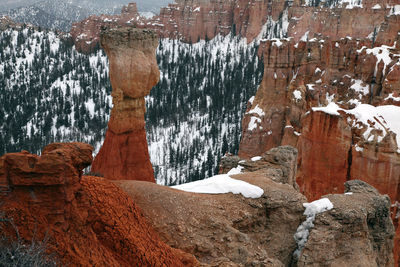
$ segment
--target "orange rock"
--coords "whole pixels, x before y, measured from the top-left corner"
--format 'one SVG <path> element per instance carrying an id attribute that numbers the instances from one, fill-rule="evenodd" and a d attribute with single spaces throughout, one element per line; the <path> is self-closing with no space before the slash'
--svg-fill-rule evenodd
<path id="1" fill-rule="evenodd" d="M 158 44 L 158 37 L 151 31 L 127 27 L 107 30 L 102 33 L 101 43 L 109 58 L 110 66 L 110 77 L 113 90 L 113 106 L 104 144 L 93 162 L 92 171 L 101 174 L 110 179 L 129 179 L 155 182 L 153 171 L 149 156 L 146 137 L 144 116 L 145 112 L 145 102 L 144 97 L 149 94 L 152 87 L 158 83 L 160 75 L 155 55 L 155 51 Z"/>
<path id="2" fill-rule="evenodd" d="M 71 144 L 56 144 L 50 145 L 44 149 L 41 157 L 25 153 L 6 154 L 2 157 L 4 164 L 0 166 L 0 174 L 8 177 L 10 192 L 0 196 L 1 209 L 5 218 L 12 220 L 22 239 L 28 242 L 33 239 L 42 240 L 46 236 L 48 240 L 47 247 L 49 253 L 55 254 L 62 265 L 81 266 L 198 266 L 197 260 L 191 255 L 170 247 L 162 242 L 143 216 L 141 211 L 123 191 L 105 179 L 94 177 L 81 177 L 81 172 L 91 161 L 92 148 L 85 144 L 73 143 Z M 10 237 L 15 238 L 15 228 L 6 221 L 1 221 L 1 226 L 3 233 Z"/>
<path id="3" fill-rule="evenodd" d="M 306 196 L 309 201 L 315 200 L 328 193 L 344 193 L 344 184 L 349 177 L 348 169 L 349 163 L 348 158 L 349 150 L 351 146 L 351 128 L 348 127 L 344 119 L 338 116 L 334 116 L 321 112 L 311 112 L 303 121 L 302 135 L 299 140 L 298 145 L 299 152 L 297 181 L 301 190 Z"/>

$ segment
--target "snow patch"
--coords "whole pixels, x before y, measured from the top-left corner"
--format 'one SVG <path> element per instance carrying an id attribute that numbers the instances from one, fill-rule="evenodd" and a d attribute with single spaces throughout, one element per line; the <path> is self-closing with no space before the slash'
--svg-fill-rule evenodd
<path id="1" fill-rule="evenodd" d="M 217 175 L 207 179 L 184 184 L 173 186 L 172 188 L 188 192 L 208 194 L 227 194 L 225 193 L 241 194 L 247 198 L 259 198 L 264 194 L 264 190 L 259 187 L 240 180 L 235 179 L 231 178 L 228 174 L 224 174 L 220 175 Z"/>
<path id="2" fill-rule="evenodd" d="M 294 236 L 294 238 L 298 246 L 296 250 L 293 255 L 297 259 L 299 259 L 301 253 L 305 245 L 308 240 L 310 230 L 314 227 L 313 223 L 317 214 L 333 209 L 333 205 L 331 201 L 327 198 L 323 198 L 309 203 L 303 203 L 303 206 L 306 208 L 303 214 L 306 216 L 306 220 L 299 226 Z"/>
<path id="3" fill-rule="evenodd" d="M 296 100 L 299 101 L 303 98 L 302 97 L 301 91 L 297 90 L 295 90 L 294 92 L 293 90 L 293 95 Z"/>
<path id="4" fill-rule="evenodd" d="M 254 156 L 256 157 L 252 157 L 251 160 L 252 161 L 258 161 L 262 159 L 262 157 L 260 156 Z"/>
<path id="5" fill-rule="evenodd" d="M 360 100 L 362 98 L 361 94 L 365 96 L 366 95 L 370 92 L 370 86 L 362 81 L 363 80 L 356 80 L 352 79 L 352 81 L 353 85 L 349 88 L 351 89 L 355 91 L 355 92 L 360 94 L 359 96 Z"/>
<path id="6" fill-rule="evenodd" d="M 265 113 L 258 105 L 257 103 L 256 107 L 255 107 L 246 113 L 249 114 L 256 114 L 260 116 L 261 117 L 265 115 Z"/>

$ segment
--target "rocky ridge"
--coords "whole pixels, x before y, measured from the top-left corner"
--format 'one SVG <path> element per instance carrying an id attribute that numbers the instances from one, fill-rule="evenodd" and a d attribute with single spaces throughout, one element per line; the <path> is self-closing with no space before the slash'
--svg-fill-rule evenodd
<path id="1" fill-rule="evenodd" d="M 137 181 L 115 181 L 114 183 L 127 192 L 143 210 L 145 216 L 152 224 L 162 239 L 171 246 L 192 254 L 205 266 L 320 266 L 327 263 L 353 264 L 355 259 L 347 256 L 357 256 L 360 263 L 367 262 L 369 266 L 393 266 L 393 242 L 394 230 L 390 215 L 390 201 L 388 197 L 380 195 L 375 189 L 361 181 L 352 181 L 345 183 L 353 195 L 331 195 L 327 196 L 335 204 L 332 210 L 316 215 L 315 227 L 311 229 L 309 239 L 297 262 L 293 254 L 297 246 L 294 236 L 297 232 L 298 227 L 304 219 L 302 204 L 306 201 L 305 197 L 296 190 L 293 180 L 297 158 L 297 150 L 291 147 L 278 147 L 267 152 L 259 158 L 251 160 L 238 160 L 243 173 L 231 177 L 262 187 L 264 191 L 263 197 L 256 199 L 248 199 L 240 195 L 228 194 L 214 195 L 189 193 L 149 183 Z M 326 254 L 335 255 L 323 261 Z M 231 161 L 221 168 L 229 168 L 228 164 L 235 165 Z M 352 237 L 348 239 L 342 237 L 347 235 Z M 343 246 L 347 241 L 351 246 Z M 332 246 L 336 249 L 331 252 Z"/>
<path id="2" fill-rule="evenodd" d="M 151 31 L 126 27 L 103 30 L 101 42 L 108 56 L 110 64 L 110 77 L 112 88 L 113 106 L 107 132 L 103 145 L 93 163 L 92 172 L 99 173 L 110 179 L 130 179 L 155 182 L 152 166 L 150 162 L 146 137 L 144 114 L 145 110 L 145 96 L 149 94 L 152 87 L 158 83 L 160 74 L 156 60 L 155 53 L 158 43 L 158 37 Z"/>

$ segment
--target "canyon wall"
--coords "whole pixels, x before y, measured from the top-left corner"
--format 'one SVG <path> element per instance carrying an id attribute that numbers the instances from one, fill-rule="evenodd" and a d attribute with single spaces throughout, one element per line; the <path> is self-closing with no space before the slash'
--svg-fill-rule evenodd
<path id="1" fill-rule="evenodd" d="M 79 51 L 87 53 L 92 52 L 99 44 L 101 27 L 130 26 L 153 29 L 163 38 L 179 39 L 185 42 L 193 43 L 203 40 L 211 39 L 220 34 L 224 36 L 230 33 L 247 38 L 247 42 L 251 42 L 258 36 L 262 38 L 291 37 L 297 41 L 301 39 L 310 39 L 323 36 L 338 39 L 348 36 L 355 38 L 377 37 L 378 32 L 386 43 L 393 43 L 393 34 L 399 27 L 395 16 L 389 16 L 400 12 L 398 0 L 379 1 L 375 0 L 359 4 L 350 4 L 353 2 L 339 1 L 335 2 L 329 1 L 303 1 L 299 0 L 289 1 L 275 0 L 271 1 L 263 0 L 238 0 L 220 1 L 180 0 L 160 10 L 160 14 L 148 19 L 140 16 L 134 2 L 122 9 L 121 15 L 111 15 L 92 16 L 80 22 L 74 23 L 70 33 L 73 41 Z"/>
<path id="2" fill-rule="evenodd" d="M 368 182 L 381 192 L 389 195 L 392 201 L 392 217 L 397 228 L 399 228 L 397 207 L 400 200 L 400 156 L 399 151 L 400 137 L 400 129 L 397 115 L 400 111 L 400 99 L 399 72 L 400 60 L 398 15 L 386 17 L 380 28 L 389 31 L 377 31 L 376 38 L 366 39 L 358 39 L 349 37 L 337 39 L 321 37 L 300 41 L 294 39 L 274 40 L 263 42 L 259 48 L 264 57 L 264 77 L 255 97 L 250 100 L 243 122 L 243 133 L 238 156 L 249 158 L 260 155 L 269 149 L 281 145 L 293 145 L 299 149 L 297 181 L 301 190 L 309 200 L 317 199 L 327 193 L 343 193 L 345 182 L 354 179 L 360 179 Z M 400 236 L 396 235 L 396 263 L 399 263 L 398 249 L 400 245 Z"/>
<path id="3" fill-rule="evenodd" d="M 33 155 L 25 151 L 20 153 L 6 154 L 0 158 L 0 182 L 8 189 L 0 194 L 0 208 L 1 212 L 0 229 L 3 238 L 8 237 L 11 241 L 16 239 L 27 244 L 34 241 L 39 242 L 46 240 L 47 253 L 54 255 L 59 264 L 77 266 L 197 266 L 197 261 L 190 255 L 170 247 L 162 242 L 143 216 L 141 211 L 133 201 L 120 189 L 107 180 L 96 177 L 88 177 L 82 176 L 82 170 L 91 164 L 93 148 L 89 145 L 80 143 L 70 143 L 68 144 L 51 144 L 44 148 L 41 156 Z"/>
<path id="4" fill-rule="evenodd" d="M 145 128 L 145 96 L 149 94 L 151 88 L 158 83 L 160 74 L 156 60 L 155 53 L 158 43 L 158 36 L 151 31 L 129 27 L 104 30 L 101 36 L 101 43 L 108 56 L 110 64 L 110 77 L 112 88 L 113 106 L 105 140 L 93 163 L 92 172 L 100 174 L 109 179 L 138 180 L 155 182 L 153 171 L 149 156 Z"/>

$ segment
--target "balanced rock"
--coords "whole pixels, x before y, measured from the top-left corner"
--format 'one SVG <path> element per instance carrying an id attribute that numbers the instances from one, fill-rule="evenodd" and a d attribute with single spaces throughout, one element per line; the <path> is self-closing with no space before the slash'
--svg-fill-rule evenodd
<path id="1" fill-rule="evenodd" d="M 113 106 L 104 143 L 93 163 L 92 172 L 99 173 L 110 179 L 138 180 L 155 182 L 149 156 L 145 128 L 145 96 L 149 94 L 152 87 L 158 83 L 160 74 L 156 60 L 155 53 L 158 43 L 158 36 L 151 31 L 129 27 L 104 30 L 101 36 L 101 43 L 108 56 L 110 64 L 110 77 L 112 88 Z"/>

